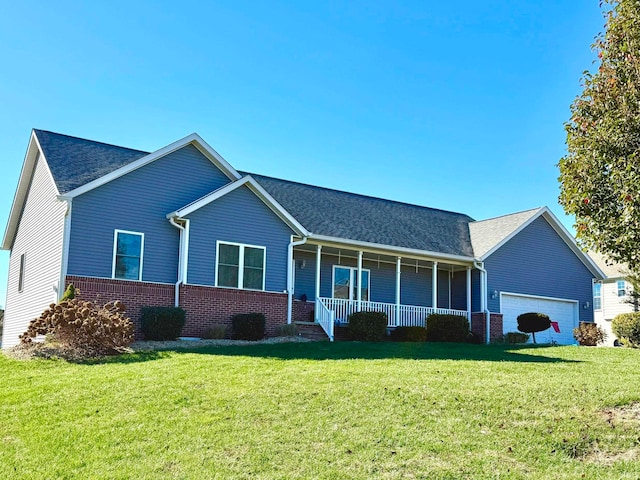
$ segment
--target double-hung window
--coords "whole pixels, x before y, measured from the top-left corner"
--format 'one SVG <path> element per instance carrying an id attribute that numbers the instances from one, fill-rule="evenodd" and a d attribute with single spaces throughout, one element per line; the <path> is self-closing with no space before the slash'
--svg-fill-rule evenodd
<path id="1" fill-rule="evenodd" d="M 216 286 L 258 290 L 265 290 L 265 265 L 266 251 L 265 247 L 217 241 L 216 264 Z"/>
<path id="2" fill-rule="evenodd" d="M 623 297 L 627 295 L 626 288 L 626 283 L 624 280 L 620 280 L 618 281 L 617 282 L 617 293 L 618 297 Z"/>
<path id="3" fill-rule="evenodd" d="M 601 292 L 602 284 L 600 283 L 595 283 L 593 286 L 593 302 L 594 310 L 601 310 L 601 301 L 602 297 Z"/>
<path id="4" fill-rule="evenodd" d="M 113 255 L 112 278 L 116 279 L 133 280 L 141 281 L 142 277 L 143 255 L 144 247 L 144 234 L 140 233 L 120 230 L 115 230 L 114 237 L 114 250 Z"/>

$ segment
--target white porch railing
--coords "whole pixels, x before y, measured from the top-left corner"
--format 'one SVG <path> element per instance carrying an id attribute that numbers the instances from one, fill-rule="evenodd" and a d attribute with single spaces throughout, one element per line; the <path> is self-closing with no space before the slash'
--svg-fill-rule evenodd
<path id="1" fill-rule="evenodd" d="M 329 338 L 330 341 L 334 341 L 335 313 L 333 310 L 328 309 L 322 301 L 322 299 L 316 299 L 315 306 L 315 317 L 317 322 L 323 329 Z"/>
<path id="2" fill-rule="evenodd" d="M 467 317 L 469 313 L 465 310 L 461 310 L 408 305 L 378 302 L 362 301 L 360 311 L 380 311 L 387 314 L 388 322 L 388 327 L 407 326 L 425 326 L 426 317 L 432 313 L 457 315 Z M 324 313 L 322 309 L 327 310 L 335 313 L 335 320 L 341 323 L 347 323 L 349 315 L 358 311 L 358 302 L 354 300 L 339 299 L 331 298 L 319 298 L 316 302 L 316 314 L 318 318 Z"/>

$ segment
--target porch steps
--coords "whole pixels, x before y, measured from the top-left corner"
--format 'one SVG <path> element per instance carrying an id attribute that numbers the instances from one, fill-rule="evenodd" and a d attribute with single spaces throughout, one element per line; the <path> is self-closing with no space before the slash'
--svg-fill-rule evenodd
<path id="1" fill-rule="evenodd" d="M 328 337 L 320 325 L 313 322 L 307 322 L 299 321 L 294 323 L 298 326 L 299 335 L 305 338 L 316 341 L 328 341 Z M 334 331 L 334 341 L 347 341 L 351 340 L 347 327 L 336 327 Z"/>
<path id="2" fill-rule="evenodd" d="M 316 341 L 328 341 L 328 337 L 327 335 L 319 324 L 312 322 L 308 322 L 298 321 L 294 323 L 298 326 L 298 333 L 301 337 Z"/>

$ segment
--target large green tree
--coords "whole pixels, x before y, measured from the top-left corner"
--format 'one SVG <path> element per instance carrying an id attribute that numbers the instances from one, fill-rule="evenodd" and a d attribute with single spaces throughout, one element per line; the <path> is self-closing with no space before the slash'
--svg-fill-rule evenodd
<path id="1" fill-rule="evenodd" d="M 583 93 L 571 104 L 571 118 L 566 124 L 568 154 L 559 161 L 561 190 L 559 201 L 567 213 L 575 215 L 578 241 L 585 247 L 599 251 L 614 261 L 627 264 L 632 272 L 640 272 L 640 161 L 640 0 L 602 0 L 606 20 L 605 31 L 596 37 L 593 47 L 598 57 L 596 71 L 583 73 Z"/>

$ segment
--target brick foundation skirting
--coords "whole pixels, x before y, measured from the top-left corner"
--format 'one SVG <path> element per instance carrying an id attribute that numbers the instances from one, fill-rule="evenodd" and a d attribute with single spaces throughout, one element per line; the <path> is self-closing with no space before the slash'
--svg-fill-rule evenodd
<path id="1" fill-rule="evenodd" d="M 266 336 L 275 336 L 279 326 L 286 324 L 287 318 L 287 294 L 240 290 L 202 286 L 180 285 L 180 305 L 186 312 L 186 323 L 181 336 L 201 337 L 209 326 L 218 324 L 231 325 L 231 316 L 241 313 L 263 313 L 266 318 Z M 136 339 L 142 339 L 140 324 L 141 309 L 145 306 L 174 306 L 175 285 L 85 277 L 67 276 L 66 284 L 72 283 L 80 292 L 80 298 L 98 303 L 105 303 L 115 300 L 121 300 L 127 307 L 126 313 L 136 325 Z M 313 303 L 309 302 L 313 310 Z"/>
<path id="2" fill-rule="evenodd" d="M 480 337 L 483 343 L 486 342 L 486 317 L 484 313 L 480 312 L 474 312 L 472 315 L 472 332 Z M 490 340 L 492 341 L 500 339 L 503 335 L 503 315 L 500 313 L 490 313 Z"/>

